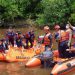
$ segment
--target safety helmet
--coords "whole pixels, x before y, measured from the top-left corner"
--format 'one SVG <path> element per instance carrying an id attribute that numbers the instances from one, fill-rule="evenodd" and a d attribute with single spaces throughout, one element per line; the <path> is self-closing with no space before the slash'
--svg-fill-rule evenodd
<path id="1" fill-rule="evenodd" d="M 45 30 L 49 30 L 49 26 L 45 26 L 44 29 Z"/>
<path id="2" fill-rule="evenodd" d="M 54 29 L 60 29 L 60 26 L 59 25 L 55 25 Z"/>

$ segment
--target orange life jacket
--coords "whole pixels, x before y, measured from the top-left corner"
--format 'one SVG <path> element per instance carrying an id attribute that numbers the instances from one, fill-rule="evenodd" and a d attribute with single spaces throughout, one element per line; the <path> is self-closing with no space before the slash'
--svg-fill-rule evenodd
<path id="1" fill-rule="evenodd" d="M 50 45 L 50 39 L 48 37 L 52 34 L 50 33 L 49 33 L 45 35 L 44 38 L 44 45 Z"/>
<path id="2" fill-rule="evenodd" d="M 59 37 L 60 42 L 66 41 L 67 39 L 66 35 L 67 35 L 65 31 L 61 30 L 60 33 L 60 39 Z"/>
<path id="3" fill-rule="evenodd" d="M 30 34 L 28 33 L 26 33 L 25 36 L 26 38 L 30 38 Z"/>
<path id="4" fill-rule="evenodd" d="M 66 31 L 66 39 L 69 40 L 70 31 L 72 30 L 69 29 L 67 30 Z"/>

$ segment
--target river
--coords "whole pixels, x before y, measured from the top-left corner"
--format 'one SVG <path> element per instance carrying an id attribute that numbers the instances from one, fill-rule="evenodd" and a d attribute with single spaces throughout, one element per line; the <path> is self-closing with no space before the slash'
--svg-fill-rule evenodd
<path id="1" fill-rule="evenodd" d="M 23 62 L 14 63 L 10 63 L 0 62 L 0 75 L 50 75 L 50 69 L 38 67 L 34 68 L 27 68 L 25 67 L 25 63 Z"/>

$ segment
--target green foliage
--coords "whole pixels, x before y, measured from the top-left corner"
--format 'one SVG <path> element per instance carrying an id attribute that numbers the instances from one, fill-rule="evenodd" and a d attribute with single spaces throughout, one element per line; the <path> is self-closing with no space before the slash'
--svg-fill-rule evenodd
<path id="1" fill-rule="evenodd" d="M 3 21 L 3 19 L 5 23 L 7 21 L 11 22 L 15 22 L 13 21 L 18 18 L 18 19 L 22 18 L 23 19 L 27 19 L 25 20 L 30 19 L 31 19 L 36 22 L 38 26 L 42 26 L 46 24 L 50 25 L 51 26 L 56 25 L 54 24 L 58 24 L 65 23 L 69 20 L 74 23 L 75 23 L 75 0 L 0 0 L 0 21 Z"/>
<path id="2" fill-rule="evenodd" d="M 75 2 L 73 2 L 71 6 L 72 14 L 71 12 L 71 17 L 69 18 L 71 21 L 71 22 L 75 23 Z"/>
<path id="3" fill-rule="evenodd" d="M 60 24 L 62 22 L 66 22 L 68 19 L 68 15 L 70 11 L 69 7 L 67 7 L 67 4 L 65 0 L 42 0 L 42 2 L 41 2 L 44 8 L 43 18 L 40 14 L 40 17 L 37 18 L 39 18 L 37 22 L 41 23 L 40 20 L 42 21 L 44 17 L 44 22 L 42 23 L 47 24 L 53 25 L 59 23 Z"/>

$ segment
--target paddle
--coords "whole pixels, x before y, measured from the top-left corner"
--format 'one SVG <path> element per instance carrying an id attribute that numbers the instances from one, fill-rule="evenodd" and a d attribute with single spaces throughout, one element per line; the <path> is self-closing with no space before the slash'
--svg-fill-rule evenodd
<path id="1" fill-rule="evenodd" d="M 69 52 L 72 52 L 70 51 L 71 47 L 72 37 L 72 29 L 69 36 L 68 47 L 69 45 Z M 69 26 L 71 26 L 71 23 L 68 21 Z M 68 51 L 68 50 L 67 49 L 67 51 Z"/>

